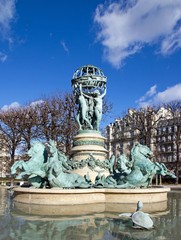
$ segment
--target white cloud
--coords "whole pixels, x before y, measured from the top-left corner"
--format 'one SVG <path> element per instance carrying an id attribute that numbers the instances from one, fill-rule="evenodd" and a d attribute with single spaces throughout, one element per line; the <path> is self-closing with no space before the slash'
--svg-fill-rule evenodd
<path id="1" fill-rule="evenodd" d="M 177 101 L 181 100 L 181 83 L 180 83 L 173 86 L 169 87 L 165 90 L 161 92 L 156 92 L 156 85 L 152 86 L 148 92 L 138 100 L 135 102 L 138 103 L 139 107 L 144 107 L 161 104 L 166 103 L 173 101 Z M 149 94 L 150 92 L 150 96 Z"/>
<path id="2" fill-rule="evenodd" d="M 148 0 L 144 1 L 138 0 L 128 0 L 126 3 L 120 0 L 121 1 L 111 1 L 111 3 L 107 5 L 102 4 L 97 7 L 94 20 L 99 26 L 99 31 L 97 34 L 97 39 L 101 42 L 104 47 L 104 56 L 113 66 L 120 67 L 124 59 L 138 52 L 146 45 L 155 44 L 159 44 L 160 48 L 160 53 L 165 54 L 171 53 L 181 47 L 181 26 L 178 24 L 181 19 L 181 0 Z"/>
<path id="3" fill-rule="evenodd" d="M 146 92 L 144 96 L 141 97 L 138 101 L 138 102 L 142 102 L 146 99 L 148 99 L 148 98 L 153 96 L 156 92 L 156 90 L 157 86 L 155 85 L 151 87 L 150 88 L 147 92 Z"/>
<path id="4" fill-rule="evenodd" d="M 179 30 L 171 34 L 166 38 L 163 41 L 161 45 L 161 53 L 166 54 L 170 54 L 172 53 L 179 48 L 181 48 L 181 28 L 179 29 L 177 29 Z"/>
<path id="5" fill-rule="evenodd" d="M 0 109 L 3 111 L 7 111 L 11 109 L 15 109 L 20 107 L 20 104 L 18 102 L 14 102 L 9 105 L 5 105 Z"/>
<path id="6" fill-rule="evenodd" d="M 69 53 L 69 50 L 66 45 L 64 41 L 61 41 L 60 43 L 63 48 L 65 52 Z"/>
<path id="7" fill-rule="evenodd" d="M 164 91 L 162 92 L 158 92 L 156 96 L 154 97 L 153 102 L 158 103 L 167 103 L 171 101 L 181 100 L 181 83 L 180 83 L 178 84 L 177 84 L 173 86 L 168 88 Z"/>
<path id="8" fill-rule="evenodd" d="M 7 59 L 8 56 L 5 54 L 1 52 L 0 53 L 0 62 L 4 63 Z"/>
<path id="9" fill-rule="evenodd" d="M 16 0 L 0 0 L 0 34 L 2 38 L 8 40 L 11 28 L 11 24 L 14 19 L 15 19 L 15 15 L 16 11 L 15 6 Z"/>
<path id="10" fill-rule="evenodd" d="M 37 107 L 35 106 L 40 105 L 45 102 L 42 100 L 38 100 L 36 101 L 35 101 L 31 103 L 30 104 L 31 107 Z"/>
<path id="11" fill-rule="evenodd" d="M 21 107 L 21 105 L 17 102 L 13 102 L 9 105 L 5 105 L 0 109 L 3 111 L 7 111 L 11 109 L 16 109 Z M 45 102 L 42 100 L 36 100 L 38 101 L 34 101 L 29 104 L 29 106 L 34 107 L 38 105 L 40 105 Z"/>
<path id="12" fill-rule="evenodd" d="M 140 106 L 138 107 L 146 107 L 150 105 L 152 105 L 152 100 L 153 96 L 157 93 L 157 85 L 153 85 L 141 98 L 140 96 L 140 99 L 135 102 Z"/>

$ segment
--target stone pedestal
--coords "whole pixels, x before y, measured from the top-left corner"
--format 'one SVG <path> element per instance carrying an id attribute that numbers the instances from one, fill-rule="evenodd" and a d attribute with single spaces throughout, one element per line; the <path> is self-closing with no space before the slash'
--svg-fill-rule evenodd
<path id="1" fill-rule="evenodd" d="M 78 134 L 74 137 L 72 151 L 71 149 L 72 158 L 73 160 L 78 161 L 85 160 L 91 157 L 91 155 L 92 155 L 94 159 L 102 161 L 106 160 L 108 152 L 105 148 L 105 137 L 101 136 L 100 132 L 91 130 L 83 130 L 78 132 Z M 79 174 L 83 176 L 89 173 L 90 178 L 94 183 L 95 177 L 96 177 L 98 173 L 104 174 L 105 176 L 109 175 L 109 171 L 99 167 L 100 166 L 95 166 L 95 170 L 91 170 L 88 166 L 83 167 L 85 168 L 78 169 L 74 171 L 74 172 Z"/>

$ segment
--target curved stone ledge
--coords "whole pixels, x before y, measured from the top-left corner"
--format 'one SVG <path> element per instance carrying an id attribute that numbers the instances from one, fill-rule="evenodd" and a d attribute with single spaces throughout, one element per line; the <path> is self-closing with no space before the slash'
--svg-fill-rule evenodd
<path id="1" fill-rule="evenodd" d="M 19 187 L 14 189 L 14 201 L 16 202 L 32 204 L 47 205 L 70 205 L 91 204 L 95 204 L 104 203 L 108 204 L 113 203 L 125 204 L 130 204 L 134 203 L 135 205 L 140 199 L 145 205 L 145 203 L 149 204 L 162 202 L 167 201 L 167 193 L 171 189 L 167 187 L 159 188 L 137 189 L 54 189 L 45 189 L 23 188 Z"/>
<path id="2" fill-rule="evenodd" d="M 45 220 L 45 217 L 41 218 L 42 214 L 44 216 L 50 216 L 52 221 L 52 215 L 54 219 L 57 216 L 70 216 L 80 216 L 78 217 L 87 215 L 91 216 L 91 214 L 96 215 L 103 218 L 108 217 L 120 217 L 116 214 L 119 213 L 128 212 L 132 213 L 134 212 L 136 208 L 136 204 L 118 203 L 100 203 L 88 204 L 66 205 L 49 205 L 31 204 L 16 202 L 14 202 L 13 214 L 17 214 L 18 216 L 22 215 L 32 219 L 35 220 L 35 215 L 36 217 L 41 216 L 37 219 L 41 220 Z M 161 215 L 168 214 L 167 205 L 167 201 L 162 201 L 164 202 L 152 203 L 145 203 L 144 206 L 143 211 L 149 213 L 153 213 L 159 215 Z"/>

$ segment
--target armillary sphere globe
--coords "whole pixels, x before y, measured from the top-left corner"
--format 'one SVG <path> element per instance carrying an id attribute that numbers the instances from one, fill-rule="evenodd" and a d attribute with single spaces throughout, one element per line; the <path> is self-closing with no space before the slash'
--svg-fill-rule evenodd
<path id="1" fill-rule="evenodd" d="M 107 79 L 104 75 L 103 71 L 99 68 L 95 66 L 91 65 L 84 65 L 76 70 L 73 75 L 72 84 L 73 92 L 75 96 L 77 96 L 81 85 L 81 88 L 84 94 L 92 96 L 96 93 L 99 93 L 100 95 L 105 92 Z"/>

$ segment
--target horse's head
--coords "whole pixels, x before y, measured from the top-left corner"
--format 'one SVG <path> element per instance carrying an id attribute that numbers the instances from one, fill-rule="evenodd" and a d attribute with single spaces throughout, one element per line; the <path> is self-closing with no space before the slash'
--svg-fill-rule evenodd
<path id="1" fill-rule="evenodd" d="M 153 155 L 153 153 L 150 148 L 145 145 L 140 144 L 136 144 L 133 149 L 133 154 L 135 154 L 139 153 L 147 158 L 151 158 Z"/>
<path id="2" fill-rule="evenodd" d="M 37 155 L 37 154 L 40 155 L 42 154 L 42 156 L 45 150 L 45 146 L 40 142 L 35 142 L 33 143 L 32 143 L 31 147 L 28 152 L 28 155 L 31 157 L 33 157 Z"/>

